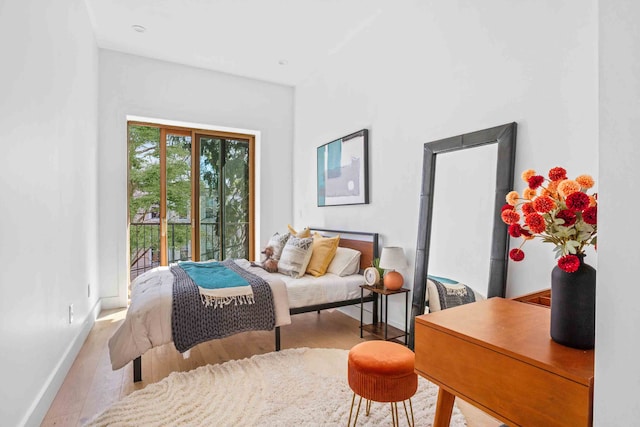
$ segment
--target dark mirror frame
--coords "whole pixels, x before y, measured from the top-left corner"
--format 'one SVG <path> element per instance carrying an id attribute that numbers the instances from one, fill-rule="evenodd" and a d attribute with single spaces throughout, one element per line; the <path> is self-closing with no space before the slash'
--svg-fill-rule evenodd
<path id="1" fill-rule="evenodd" d="M 512 189 L 514 173 L 517 123 L 513 122 L 503 125 L 431 142 L 424 143 L 422 183 L 416 252 L 415 271 L 408 347 L 414 349 L 415 317 L 424 313 L 426 301 L 427 286 L 426 282 L 428 267 L 435 174 L 437 157 L 441 154 L 494 143 L 498 144 L 495 194 L 494 201 L 494 219 L 490 263 L 490 274 L 487 294 L 487 298 L 498 296 L 505 297 L 508 260 L 509 237 L 507 228 L 501 219 L 501 209 L 505 202 L 506 194 Z"/>

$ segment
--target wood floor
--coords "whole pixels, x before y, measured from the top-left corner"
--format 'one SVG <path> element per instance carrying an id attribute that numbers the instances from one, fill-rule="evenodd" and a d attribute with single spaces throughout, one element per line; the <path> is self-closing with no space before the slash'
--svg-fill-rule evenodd
<path id="1" fill-rule="evenodd" d="M 112 404 L 132 392 L 164 378 L 174 371 L 187 371 L 203 365 L 220 363 L 234 359 L 240 359 L 274 351 L 274 332 L 250 332 L 201 344 L 191 349 L 190 357 L 186 359 L 170 344 L 149 351 L 142 357 L 142 369 L 143 381 L 133 384 L 131 363 L 116 372 L 111 369 L 107 342 L 124 318 L 126 309 L 102 311 L 43 421 L 42 426 L 72 426 L 83 425 Z M 359 336 L 359 322 L 354 319 L 335 310 L 302 314 L 293 316 L 291 325 L 282 328 L 282 348 L 307 347 L 348 349 L 363 341 Z M 496 427 L 499 423 L 463 401 L 458 401 L 458 405 L 467 418 L 468 427 Z"/>

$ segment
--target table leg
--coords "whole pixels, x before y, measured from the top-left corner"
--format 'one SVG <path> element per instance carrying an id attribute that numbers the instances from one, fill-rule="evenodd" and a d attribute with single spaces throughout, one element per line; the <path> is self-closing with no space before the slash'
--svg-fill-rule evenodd
<path id="1" fill-rule="evenodd" d="M 360 290 L 361 294 L 360 313 L 360 338 L 363 338 L 363 294 L 364 289 L 361 286 Z"/>
<path id="2" fill-rule="evenodd" d="M 388 340 L 388 295 L 385 294 L 384 299 L 385 314 L 384 319 L 384 341 Z"/>
<path id="3" fill-rule="evenodd" d="M 455 396 L 447 391 L 440 387 L 439 389 L 435 415 L 434 420 L 433 427 L 449 427 Z"/>
<path id="4" fill-rule="evenodd" d="M 405 315 L 404 342 L 405 346 L 408 346 L 408 296 L 409 292 L 405 292 Z"/>

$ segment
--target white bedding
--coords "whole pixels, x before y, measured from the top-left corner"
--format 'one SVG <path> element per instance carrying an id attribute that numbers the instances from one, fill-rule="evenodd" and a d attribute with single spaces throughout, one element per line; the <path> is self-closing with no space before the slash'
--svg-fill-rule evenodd
<path id="1" fill-rule="evenodd" d="M 172 342 L 171 316 L 172 302 L 173 275 L 168 267 L 158 267 L 137 277 L 132 284 L 131 302 L 125 320 L 109 341 L 109 345 L 112 367 L 116 371 L 151 348 Z M 272 274 L 258 267 L 251 267 L 250 262 L 246 260 L 235 260 L 239 266 L 264 279 L 271 287 L 274 298 L 276 327 L 291 324 L 289 309 L 319 304 L 341 301 L 360 297 L 360 285 L 364 284 L 364 277 L 359 274 L 342 277 L 329 273 L 323 276 L 317 277 L 306 275 L 298 279 L 277 273 Z"/>
<path id="2" fill-rule="evenodd" d="M 361 294 L 360 290 L 360 285 L 365 284 L 364 276 L 359 274 L 341 277 L 334 274 L 328 273 L 319 277 L 315 277 L 307 274 L 302 277 L 297 279 L 292 277 L 280 274 L 275 274 L 286 284 L 289 303 L 289 308 L 295 308 L 359 298 Z"/>
<path id="3" fill-rule="evenodd" d="M 131 302 L 124 321 L 108 342 L 112 366 L 114 370 L 119 369 L 151 348 L 172 342 L 172 330 L 171 323 L 173 276 L 169 267 L 157 267 L 137 277 L 132 283 Z M 273 292 L 276 326 L 283 326 L 291 323 L 288 304 L 287 291 L 284 282 L 278 277 L 270 274 L 258 267 L 251 267 L 249 262 L 245 260 L 236 260 L 237 264 L 248 271 L 265 279 L 269 284 Z"/>

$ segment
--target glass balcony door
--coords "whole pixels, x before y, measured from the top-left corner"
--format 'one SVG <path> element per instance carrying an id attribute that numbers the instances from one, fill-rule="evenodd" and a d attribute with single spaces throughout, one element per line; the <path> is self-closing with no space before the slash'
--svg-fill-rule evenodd
<path id="1" fill-rule="evenodd" d="M 177 129 L 142 123 L 129 123 L 129 223 L 131 280 L 143 272 L 160 265 L 166 265 L 181 260 L 199 260 L 237 258 L 253 259 L 253 215 L 254 210 L 253 187 L 253 137 L 249 135 L 228 134 L 217 132 L 196 133 L 193 129 Z"/>
<path id="2" fill-rule="evenodd" d="M 251 193 L 253 179 L 251 163 L 251 141 L 217 135 L 196 134 L 196 138 L 199 155 L 198 173 L 200 177 L 198 187 L 199 196 L 197 214 L 199 229 L 199 247 L 200 259 L 250 258 L 253 251 L 253 227 L 251 227 L 253 212 L 253 199 Z"/>

